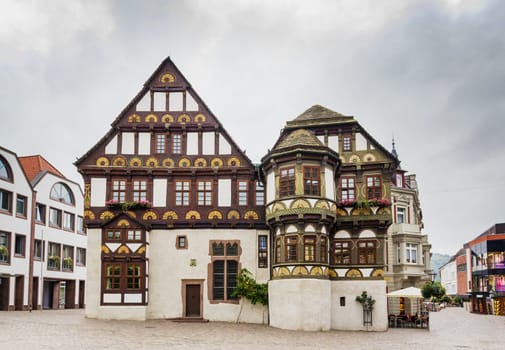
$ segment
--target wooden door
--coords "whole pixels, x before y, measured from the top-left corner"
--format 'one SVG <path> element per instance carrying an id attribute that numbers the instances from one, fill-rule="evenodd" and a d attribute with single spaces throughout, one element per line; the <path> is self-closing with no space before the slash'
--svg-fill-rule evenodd
<path id="1" fill-rule="evenodd" d="M 38 295 L 39 291 L 38 290 L 38 284 L 39 278 L 37 277 L 33 277 L 33 282 L 32 301 L 32 308 L 33 310 L 37 310 L 38 308 Z"/>
<path id="2" fill-rule="evenodd" d="M 85 306 L 85 281 L 81 281 L 83 280 L 79 281 L 79 308 L 84 308 Z"/>
<path id="3" fill-rule="evenodd" d="M 9 307 L 9 298 L 10 282 L 10 278 L 0 278 L 0 310 L 4 311 L 8 311 Z"/>
<path id="4" fill-rule="evenodd" d="M 186 287 L 186 317 L 201 317 L 200 304 L 200 285 L 188 284 Z"/>
<path id="5" fill-rule="evenodd" d="M 24 286 L 24 276 L 17 276 L 15 280 L 15 310 L 23 310 L 23 306 Z"/>

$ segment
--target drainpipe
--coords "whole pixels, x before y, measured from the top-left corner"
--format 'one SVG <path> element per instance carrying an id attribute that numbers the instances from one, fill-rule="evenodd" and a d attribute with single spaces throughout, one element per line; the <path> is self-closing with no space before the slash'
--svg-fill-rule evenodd
<path id="1" fill-rule="evenodd" d="M 30 233 L 30 237 L 29 268 L 29 277 L 28 286 L 29 284 L 28 293 L 28 309 L 31 313 L 33 307 L 32 303 L 33 299 L 33 279 L 34 257 L 34 253 L 35 231 L 35 227 L 36 205 L 36 191 L 32 190 L 31 211 Z"/>

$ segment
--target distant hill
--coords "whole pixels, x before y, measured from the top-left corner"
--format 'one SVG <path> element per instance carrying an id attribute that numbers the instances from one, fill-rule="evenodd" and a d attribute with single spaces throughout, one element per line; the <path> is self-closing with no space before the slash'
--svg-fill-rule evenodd
<path id="1" fill-rule="evenodd" d="M 446 254 L 432 253 L 431 262 L 431 268 L 437 273 L 436 280 L 436 281 L 440 281 L 439 268 L 448 262 L 451 257 L 450 255 Z"/>

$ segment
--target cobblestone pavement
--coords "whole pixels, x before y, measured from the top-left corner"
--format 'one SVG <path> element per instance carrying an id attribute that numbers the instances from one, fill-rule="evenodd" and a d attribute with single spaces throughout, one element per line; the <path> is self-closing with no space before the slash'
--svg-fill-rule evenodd
<path id="1" fill-rule="evenodd" d="M 144 322 L 130 321 L 110 321 L 85 319 L 83 310 L 69 310 L 22 312 L 0 312 L 0 349 L 56 349 L 60 350 L 93 349 L 236 349 L 301 349 L 400 349 L 404 350 L 427 349 L 504 349 L 503 338 L 505 331 L 505 317 L 471 314 L 462 308 L 448 308 L 430 315 L 431 324 L 429 331 L 424 329 L 391 329 L 386 332 L 345 332 L 341 331 L 319 332 L 301 332 L 280 330 L 268 326 L 217 322 L 201 323 L 179 323 L 163 320 L 152 320 Z"/>

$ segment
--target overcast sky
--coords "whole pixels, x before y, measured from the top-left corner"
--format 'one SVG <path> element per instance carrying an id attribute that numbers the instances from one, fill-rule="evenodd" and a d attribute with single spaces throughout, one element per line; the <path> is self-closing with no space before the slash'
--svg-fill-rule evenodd
<path id="1" fill-rule="evenodd" d="M 83 182 L 72 163 L 86 152 L 109 130 L 110 124 L 135 95 L 164 58 L 169 55 L 239 146 L 244 149 L 253 162 L 258 162 L 276 140 L 282 126 L 316 103 L 346 115 L 353 115 L 366 130 L 389 150 L 394 136 L 403 168 L 417 175 L 426 233 L 433 246 L 432 252 L 454 254 L 464 244 L 497 222 L 505 222 L 505 150 L 503 144 L 505 124 L 505 1 L 493 0 L 289 1 L 67 1 L 1 0 L 0 5 L 0 145 L 20 155 L 41 154 L 73 181 Z"/>

